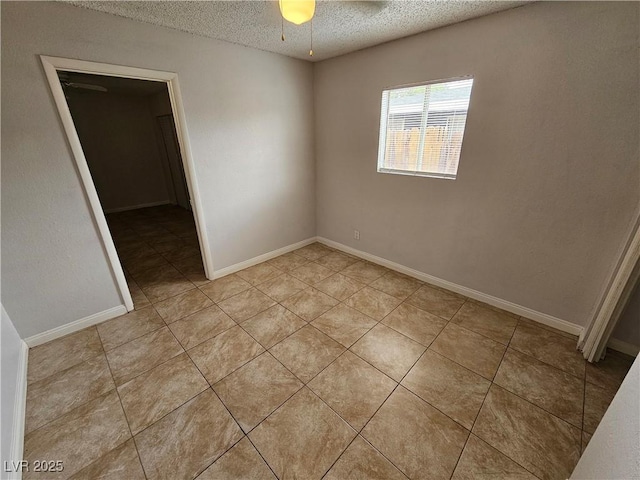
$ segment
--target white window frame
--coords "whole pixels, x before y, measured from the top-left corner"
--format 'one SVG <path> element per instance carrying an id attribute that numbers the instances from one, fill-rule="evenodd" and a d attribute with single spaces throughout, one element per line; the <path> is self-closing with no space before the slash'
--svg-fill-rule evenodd
<path id="1" fill-rule="evenodd" d="M 465 75 L 454 77 L 413 83 L 387 87 L 383 88 L 381 96 L 381 109 L 379 127 L 378 156 L 377 163 L 377 172 L 380 173 L 433 178 L 455 180 L 457 177 L 457 172 L 459 168 L 459 161 L 456 170 L 456 174 L 452 174 L 432 172 L 422 172 L 409 170 L 388 168 L 384 166 L 386 143 L 386 134 L 388 118 L 388 102 L 384 102 L 384 92 L 389 91 L 420 86 L 427 86 L 435 84 L 453 82 L 464 80 L 471 80 L 475 82 L 473 75 Z M 424 136 L 421 136 L 420 145 L 420 152 L 424 147 Z M 423 114 L 422 123 L 426 122 L 427 118 Z M 466 130 L 466 119 L 465 121 L 464 130 Z M 425 127 L 421 124 L 421 130 Z M 464 132 L 461 147 L 464 140 Z M 419 154 L 420 158 L 423 155 Z"/>

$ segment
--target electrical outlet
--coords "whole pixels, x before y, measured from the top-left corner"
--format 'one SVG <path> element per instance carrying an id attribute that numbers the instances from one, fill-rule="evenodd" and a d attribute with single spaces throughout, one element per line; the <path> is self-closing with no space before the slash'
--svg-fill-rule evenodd
<path id="1" fill-rule="evenodd" d="M 360 238 L 360 234 L 359 230 L 354 230 L 354 239 L 359 240 Z"/>

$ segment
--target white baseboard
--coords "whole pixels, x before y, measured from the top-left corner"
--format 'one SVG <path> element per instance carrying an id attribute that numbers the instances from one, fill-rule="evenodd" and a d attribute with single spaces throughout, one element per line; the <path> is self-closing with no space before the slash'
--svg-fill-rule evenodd
<path id="1" fill-rule="evenodd" d="M 584 327 L 513 303 L 433 276 L 385 259 L 350 247 L 322 237 L 317 237 L 317 241 L 331 247 L 372 262 L 431 284 L 474 299 L 540 323 L 574 335 L 580 335 Z"/>
<path id="2" fill-rule="evenodd" d="M 106 214 L 123 212 L 133 210 L 152 207 L 172 204 L 171 200 L 164 200 L 162 201 L 152 202 L 148 203 L 140 204 L 132 206 L 122 207 L 111 209 L 105 209 L 104 211 Z"/>
<path id="3" fill-rule="evenodd" d="M 36 335 L 29 337 L 24 340 L 29 348 L 34 347 L 69 334 L 111 319 L 127 313 L 127 309 L 124 305 L 120 305 L 66 324 Z"/>
<path id="4" fill-rule="evenodd" d="M 637 357 L 640 352 L 640 347 L 611 337 L 607 344 L 608 347 L 619 352 L 635 357 Z"/>
<path id="5" fill-rule="evenodd" d="M 290 245 L 261 255 L 245 261 L 214 271 L 213 279 L 217 279 L 255 265 L 266 261 L 276 257 L 303 247 L 318 241 L 316 237 L 312 237 L 305 240 Z"/>
<path id="6" fill-rule="evenodd" d="M 22 341 L 17 374 L 13 418 L 11 442 L 10 459 L 11 465 L 20 465 L 19 462 L 23 460 L 23 453 L 26 409 L 27 387 L 28 352 L 29 348 L 26 342 Z M 8 473 L 8 478 L 12 480 L 20 480 L 22 477 L 22 472 L 18 470 L 17 472 Z"/>

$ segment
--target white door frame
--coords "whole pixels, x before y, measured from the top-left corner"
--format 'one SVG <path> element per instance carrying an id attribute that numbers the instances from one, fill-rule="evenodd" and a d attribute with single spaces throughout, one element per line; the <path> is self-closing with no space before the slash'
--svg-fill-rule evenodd
<path id="1" fill-rule="evenodd" d="M 118 256 L 80 141 L 57 72 L 66 71 L 162 82 L 167 84 L 182 159 L 190 195 L 206 278 L 213 279 L 213 266 L 201 201 L 195 176 L 195 169 L 190 147 L 177 73 L 85 61 L 40 55 L 40 57 L 65 131 L 95 220 L 124 303 L 128 311 L 133 310 L 134 306 L 121 263 Z"/>
<path id="2" fill-rule="evenodd" d="M 637 267 L 640 261 L 640 218 L 638 218 L 622 256 L 609 287 L 605 293 L 597 314 L 589 326 L 583 330 L 584 336 L 579 339 L 579 345 L 585 358 L 590 362 L 599 361 L 602 357 L 610 336 L 628 301 L 636 281 Z"/>

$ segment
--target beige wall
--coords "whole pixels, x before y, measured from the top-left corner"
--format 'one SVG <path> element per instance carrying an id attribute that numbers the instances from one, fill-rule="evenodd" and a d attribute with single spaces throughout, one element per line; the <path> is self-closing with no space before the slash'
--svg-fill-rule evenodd
<path id="1" fill-rule="evenodd" d="M 222 268 L 315 236 L 315 172 L 313 152 L 313 69 L 309 63 L 56 2 L 2 2 L 2 303 L 22 337 L 31 336 L 122 304 L 74 164 L 38 55 L 43 54 L 174 72 L 178 72 L 191 148 L 215 270 Z"/>
<path id="2" fill-rule="evenodd" d="M 170 202 L 170 195 L 166 182 L 163 163 L 165 162 L 158 147 L 155 120 L 151 110 L 151 98 L 147 96 L 124 95 L 112 93 L 93 93 L 79 92 L 68 88 L 67 93 L 69 105 L 102 207 L 106 211 L 119 210 Z"/>
<path id="3" fill-rule="evenodd" d="M 313 236 L 316 232 L 325 237 L 455 283 L 583 326 L 590 319 L 639 209 L 638 3 L 537 3 L 353 53 L 312 66 L 301 61 L 58 3 L 2 2 L 2 300 L 21 337 L 30 336 L 122 304 L 93 220 L 37 55 L 44 54 L 169 71 L 179 73 L 189 137 L 216 270 Z M 476 78 L 458 179 L 453 181 L 379 174 L 375 173 L 381 89 L 387 86 L 455 76 L 472 73 Z M 353 241 L 353 229 L 361 230 L 361 240 Z"/>
<path id="4" fill-rule="evenodd" d="M 640 201 L 639 138 L 639 7 L 638 3 L 540 2 L 374 47 L 316 64 L 314 80 L 316 123 L 317 200 L 318 235 L 404 265 L 439 278 L 582 326 L 588 323 L 638 214 Z M 376 173 L 381 91 L 384 87 L 472 74 L 475 78 L 458 176 L 455 181 Z M 353 240 L 353 229 L 360 230 L 361 240 Z"/>

